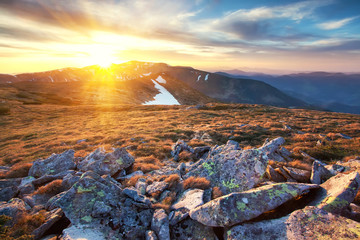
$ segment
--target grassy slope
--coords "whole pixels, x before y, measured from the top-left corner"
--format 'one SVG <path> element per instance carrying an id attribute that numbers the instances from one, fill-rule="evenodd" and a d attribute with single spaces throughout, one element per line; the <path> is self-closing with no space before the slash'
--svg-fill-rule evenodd
<path id="1" fill-rule="evenodd" d="M 204 131 L 210 134 L 214 140 L 214 144 L 224 143 L 231 137 L 240 143 L 242 147 L 261 145 L 265 139 L 281 136 L 285 137 L 287 149 L 302 150 L 323 160 L 339 160 L 346 157 L 360 154 L 360 116 L 356 115 L 300 110 L 293 110 L 257 105 L 243 105 L 209 104 L 202 109 L 185 110 L 186 106 L 142 106 L 120 105 L 75 105 L 71 106 L 55 105 L 27 105 L 12 103 L 10 114 L 0 116 L 0 164 L 13 164 L 17 162 L 27 162 L 72 148 L 77 151 L 77 156 L 84 156 L 98 147 L 103 146 L 107 149 L 114 147 L 126 146 L 133 155 L 137 157 L 152 155 L 161 161 L 169 156 L 171 145 L 179 138 L 190 140 L 196 131 Z M 315 145 L 319 138 L 319 133 L 327 134 L 334 139 L 326 145 L 319 147 Z M 354 138 L 350 140 L 333 137 L 331 133 L 342 132 Z M 292 127 L 293 131 L 284 131 L 282 121 Z M 204 144 L 194 140 L 190 142 L 193 146 Z M 240 124 L 250 124 L 251 126 L 240 127 Z M 298 129 L 307 134 L 297 134 Z M 76 143 L 82 139 L 87 139 L 86 142 Z M 300 154 L 293 157 L 301 159 Z"/>

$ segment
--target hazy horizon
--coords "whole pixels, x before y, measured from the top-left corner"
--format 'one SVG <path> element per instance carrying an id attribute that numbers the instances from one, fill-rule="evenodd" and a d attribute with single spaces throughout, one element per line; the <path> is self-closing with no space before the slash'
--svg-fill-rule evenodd
<path id="1" fill-rule="evenodd" d="M 192 1 L 186 0 L 178 2 L 159 0 L 148 1 L 142 0 L 107 0 L 99 2 L 91 0 L 62 1 L 28 0 L 8 0 L 0 2 L 0 73 L 12 74 L 43 71 L 68 67 L 82 67 L 95 64 L 105 65 L 135 60 L 150 62 L 163 62 L 173 65 L 189 66 L 199 69 L 210 71 L 233 69 L 243 70 L 247 68 L 266 73 L 279 73 L 324 71 L 329 72 L 359 72 L 360 52 L 360 2 L 351 0 L 269 1 L 232 1 L 202 0 Z"/>

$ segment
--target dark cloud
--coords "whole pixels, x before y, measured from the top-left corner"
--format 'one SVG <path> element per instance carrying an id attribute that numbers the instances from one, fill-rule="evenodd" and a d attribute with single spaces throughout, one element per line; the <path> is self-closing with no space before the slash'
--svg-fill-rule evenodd
<path id="1" fill-rule="evenodd" d="M 311 49 L 313 51 L 352 51 L 360 50 L 360 40 L 349 40 L 340 43 L 336 45 L 330 46 L 316 46 Z"/>
<path id="2" fill-rule="evenodd" d="M 8 27 L 0 26 L 0 36 L 3 36 L 8 37 L 13 39 L 31 41 L 38 41 L 36 42 L 43 41 L 63 41 L 65 40 L 57 35 L 46 33 L 39 31 L 28 30 L 20 28 Z"/>

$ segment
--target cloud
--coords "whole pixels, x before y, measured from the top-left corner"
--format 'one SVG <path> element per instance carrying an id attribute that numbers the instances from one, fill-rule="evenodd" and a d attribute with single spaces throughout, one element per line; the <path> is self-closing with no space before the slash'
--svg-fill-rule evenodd
<path id="1" fill-rule="evenodd" d="M 331 30 L 340 28 L 347 24 L 358 17 L 349 17 L 351 18 L 346 18 L 341 20 L 335 21 L 331 21 L 319 24 L 318 25 L 319 28 L 326 30 Z"/>

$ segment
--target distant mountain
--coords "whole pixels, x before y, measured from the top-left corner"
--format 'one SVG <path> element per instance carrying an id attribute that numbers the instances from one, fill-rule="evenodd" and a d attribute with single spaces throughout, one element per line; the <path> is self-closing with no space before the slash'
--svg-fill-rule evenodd
<path id="1" fill-rule="evenodd" d="M 360 114 L 359 107 L 360 109 L 360 74 L 353 74 L 335 73 L 323 72 L 301 73 L 291 74 L 278 76 L 274 76 L 265 74 L 248 74 L 244 71 L 242 74 L 236 75 L 230 75 L 230 76 L 238 78 L 251 78 L 263 81 L 281 90 L 290 95 L 303 100 L 311 104 L 321 106 L 333 111 L 341 112 L 356 113 Z M 220 73 L 228 77 L 230 73 Z"/>
<path id="2" fill-rule="evenodd" d="M 288 95 L 264 82 L 247 79 L 240 79 L 219 74 L 206 72 L 188 67 L 173 67 L 163 63 L 151 63 L 133 61 L 121 64 L 114 64 L 108 69 L 97 66 L 90 66 L 82 68 L 68 68 L 36 73 L 27 73 L 15 75 L 0 75 L 0 83 L 16 88 L 20 95 L 36 101 L 40 94 L 42 100 L 46 94 L 51 94 L 72 99 L 77 102 L 95 103 L 99 102 L 112 103 L 161 104 L 201 104 L 218 100 L 223 102 L 261 104 L 285 107 L 309 107 L 309 104 Z"/>

